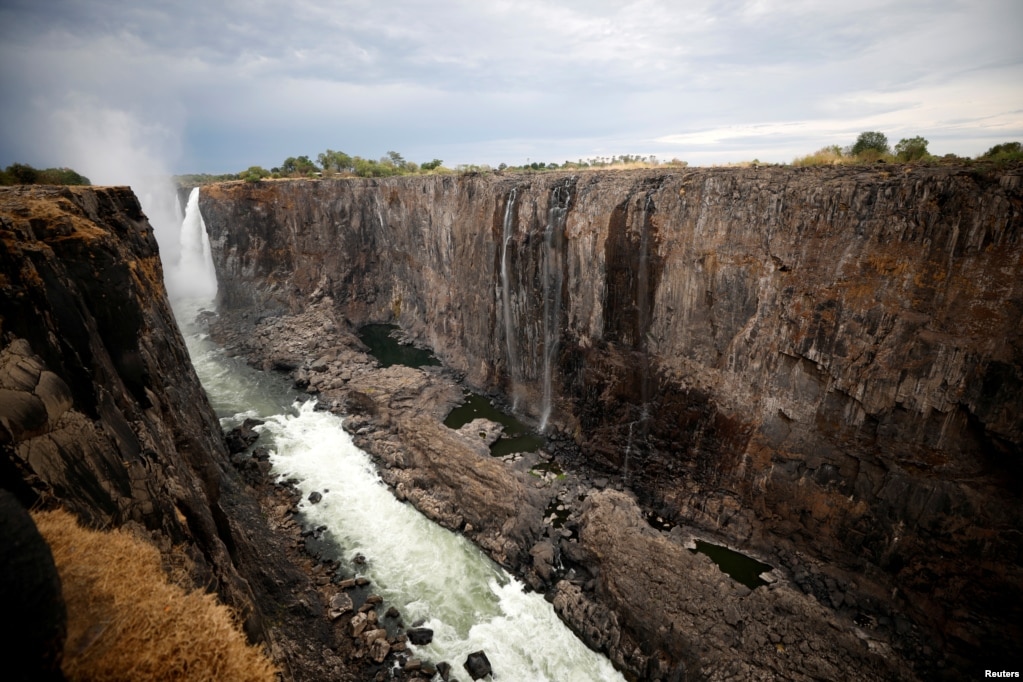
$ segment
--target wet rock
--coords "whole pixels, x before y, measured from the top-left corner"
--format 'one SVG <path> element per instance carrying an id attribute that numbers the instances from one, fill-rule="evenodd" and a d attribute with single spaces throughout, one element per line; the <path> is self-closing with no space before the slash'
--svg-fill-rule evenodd
<path id="1" fill-rule="evenodd" d="M 322 499 L 322 495 L 319 491 L 314 491 L 309 494 L 308 499 L 311 504 L 315 504 L 319 503 Z"/>
<path id="2" fill-rule="evenodd" d="M 259 437 L 259 433 L 254 430 L 254 427 L 263 424 L 262 420 L 247 418 L 244 422 L 227 433 L 225 437 L 229 452 L 233 454 L 245 451 L 257 441 Z"/>
<path id="3" fill-rule="evenodd" d="M 489 675 L 493 672 L 489 660 L 483 650 L 469 654 L 463 666 L 473 680 L 478 680 Z"/>
<path id="4" fill-rule="evenodd" d="M 446 682 L 450 679 L 450 675 L 451 667 L 449 663 L 442 661 L 436 665 L 437 674 L 438 674 L 442 677 L 440 678 Z"/>
<path id="5" fill-rule="evenodd" d="M 409 643 L 414 645 L 421 646 L 430 644 L 432 641 L 434 633 L 432 629 L 421 627 L 413 627 L 406 632 Z"/>

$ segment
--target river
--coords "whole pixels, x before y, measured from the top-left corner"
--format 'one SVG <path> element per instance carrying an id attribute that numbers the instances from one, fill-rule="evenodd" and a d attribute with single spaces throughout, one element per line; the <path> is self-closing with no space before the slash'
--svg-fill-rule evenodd
<path id="1" fill-rule="evenodd" d="M 475 545 L 429 520 L 408 504 L 398 501 L 379 477 L 369 455 L 355 446 L 343 426 L 343 417 L 315 409 L 314 401 L 301 402 L 282 376 L 260 372 L 227 355 L 211 341 L 194 321 L 199 310 L 211 307 L 212 294 L 208 289 L 202 297 L 176 300 L 174 307 L 197 373 L 224 427 L 230 428 L 249 416 L 263 420 L 261 444 L 271 449 L 272 474 L 280 480 L 295 479 L 303 500 L 299 506 L 306 527 L 323 526 L 341 549 L 338 559 L 370 580 L 387 607 L 396 606 L 408 626 L 418 621 L 435 632 L 431 644 L 410 648 L 416 656 L 435 662 L 446 661 L 452 665 L 451 680 L 470 680 L 462 665 L 469 653 L 483 649 L 493 666 L 493 680 L 551 682 L 624 680 L 605 657 L 588 649 L 557 617 L 551 605 L 484 555 Z M 183 251 L 179 269 L 194 268 L 188 258 L 209 258 L 209 249 L 200 242 L 191 256 Z M 187 211 L 181 232 L 192 246 L 197 216 Z M 307 500 L 314 490 L 323 495 L 316 505 Z M 353 563 L 357 554 L 366 562 Z"/>

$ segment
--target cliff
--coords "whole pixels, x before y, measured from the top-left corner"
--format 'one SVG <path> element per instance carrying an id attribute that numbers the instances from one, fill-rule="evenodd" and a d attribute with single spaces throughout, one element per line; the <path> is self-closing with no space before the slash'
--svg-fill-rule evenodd
<path id="1" fill-rule="evenodd" d="M 324 641 L 327 624 L 298 617 L 308 611 L 320 617 L 322 604 L 309 583 L 284 554 L 256 500 L 230 464 L 221 429 L 194 372 L 167 300 L 157 242 L 141 207 L 129 188 L 38 187 L 0 188 L 0 486 L 13 492 L 25 506 L 66 508 L 88 526 L 103 528 L 129 526 L 147 535 L 161 551 L 168 566 L 183 568 L 197 588 L 213 590 L 242 617 L 249 638 L 267 644 L 289 679 L 303 678 L 319 661 L 308 667 L 293 640 Z M 273 629 L 266 627 L 266 615 L 274 616 Z"/>
<path id="2" fill-rule="evenodd" d="M 632 489 L 645 508 L 675 523 L 694 525 L 775 558 L 789 577 L 824 604 L 856 613 L 885 602 L 912 617 L 955 662 L 1005 654 L 1023 637 L 1021 506 L 1023 414 L 1023 175 L 1019 168 L 884 167 L 708 169 L 661 171 L 230 183 L 205 187 L 199 201 L 211 238 L 223 307 L 257 319 L 304 311 L 311 303 L 329 299 L 353 324 L 394 320 L 478 388 L 502 392 L 519 411 L 577 444 L 581 462 Z M 808 573 L 800 555 L 824 562 L 826 574 Z"/>

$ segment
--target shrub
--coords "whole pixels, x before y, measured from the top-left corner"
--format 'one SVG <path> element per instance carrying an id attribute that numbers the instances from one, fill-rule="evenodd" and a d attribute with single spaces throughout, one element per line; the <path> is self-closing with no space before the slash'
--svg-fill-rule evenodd
<path id="1" fill-rule="evenodd" d="M 259 182 L 261 179 L 272 176 L 270 172 L 260 166 L 251 166 L 246 170 L 239 174 L 240 178 L 248 182 Z"/>
<path id="2" fill-rule="evenodd" d="M 213 595 L 184 589 L 169 582 L 161 570 L 160 554 L 152 545 L 123 530 L 102 532 L 84 529 L 65 511 L 33 513 L 38 529 L 50 545 L 60 577 L 67 609 L 67 637 L 62 668 L 68 681 L 97 681 L 219 680 L 274 681 L 276 669 L 258 649 L 247 644 L 230 609 L 218 603 Z"/>

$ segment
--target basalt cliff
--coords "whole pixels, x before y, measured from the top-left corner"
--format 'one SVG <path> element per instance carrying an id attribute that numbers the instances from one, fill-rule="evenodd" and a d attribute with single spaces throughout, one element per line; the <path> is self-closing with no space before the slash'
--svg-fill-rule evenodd
<path id="1" fill-rule="evenodd" d="M 168 303 L 157 242 L 138 201 L 128 187 L 37 187 L 0 188 L 0 488 L 9 491 L 4 504 L 69 510 L 84 524 L 97 528 L 128 527 L 158 546 L 168 567 L 175 567 L 191 587 L 214 592 L 240 615 L 249 639 L 267 647 L 287 679 L 345 679 L 346 667 L 333 652 L 333 638 L 323 598 L 305 570 L 288 552 L 290 515 L 261 508 L 259 498 L 232 466 L 221 428 L 190 363 L 187 350 Z M 16 679 L 35 679 L 23 652 L 4 646 Z M 28 614 L 4 608 L 3 631 L 12 635 L 29 627 Z M 4 567 L 15 566 L 24 545 L 3 536 Z M 26 589 L 23 576 L 2 575 L 4 595 Z M 95 633 L 102 633 L 105 623 L 94 624 Z"/>
<path id="2" fill-rule="evenodd" d="M 850 632 L 881 658 L 889 645 L 923 677 L 960 675 L 1010 660 L 1023 636 L 1023 503 L 1023 326 L 1023 168 L 879 166 L 805 169 L 780 168 L 446 176 L 363 180 L 272 181 L 210 185 L 199 195 L 220 284 L 220 307 L 253 338 L 276 336 L 296 320 L 306 320 L 304 351 L 266 365 L 288 370 L 310 391 L 345 395 L 352 412 L 387 413 L 387 400 L 362 386 L 321 347 L 330 337 L 368 322 L 396 322 L 410 339 L 429 347 L 470 386 L 496 394 L 547 432 L 562 464 L 591 471 L 609 490 L 592 495 L 578 514 L 577 535 L 545 545 L 515 498 L 501 514 L 508 543 L 489 536 L 490 550 L 507 559 L 517 548 L 537 558 L 552 551 L 589 573 L 585 586 L 546 575 L 553 600 L 582 634 L 634 675 L 665 679 L 710 661 L 698 642 L 722 627 L 720 652 L 745 651 L 759 675 L 798 679 L 842 673 L 842 658 L 827 668 L 785 668 L 785 648 L 828 649 L 827 641 L 757 630 L 757 594 L 722 596 L 716 623 L 692 615 L 714 608 L 688 601 L 681 572 L 693 570 L 663 529 L 682 525 L 769 559 L 789 593 L 775 592 L 773 613 L 808 614 L 806 598 L 826 611 L 806 619 Z M 459 485 L 440 474 L 405 480 L 399 472 L 416 467 L 387 446 L 379 449 L 396 489 L 422 502 L 423 488 Z M 471 481 L 444 502 L 453 527 L 476 532 L 494 520 L 473 509 Z M 439 432 L 414 446 L 424 453 L 449 437 Z M 892 671 L 869 663 L 860 677 L 882 679 Z M 614 624 L 613 641 L 587 620 Z M 399 440 L 414 441 L 408 425 L 395 427 Z M 429 466 L 442 469 L 444 452 L 434 452 Z M 660 531 L 641 521 L 659 516 Z"/>

